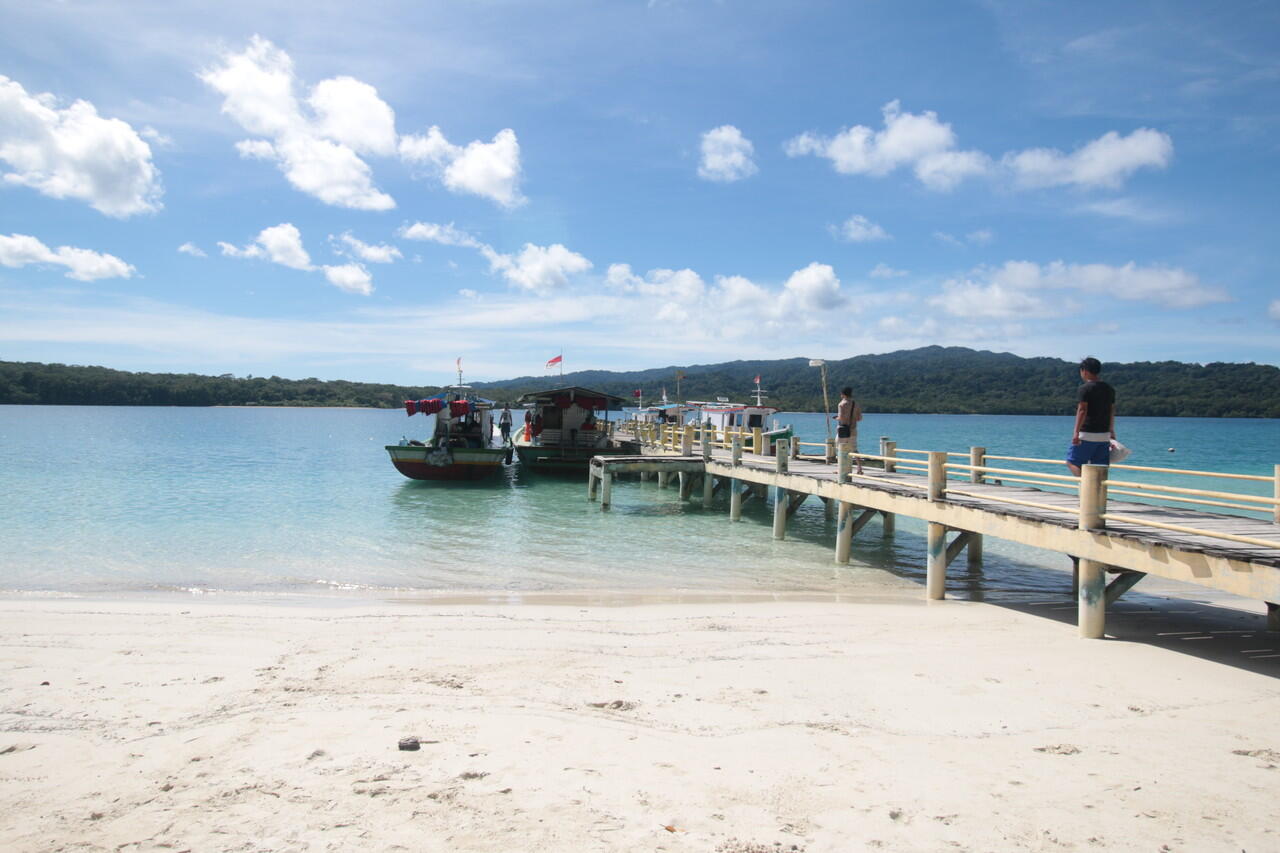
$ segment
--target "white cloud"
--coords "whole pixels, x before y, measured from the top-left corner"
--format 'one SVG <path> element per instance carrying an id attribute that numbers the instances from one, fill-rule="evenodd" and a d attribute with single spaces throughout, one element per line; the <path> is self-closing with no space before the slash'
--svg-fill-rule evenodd
<path id="1" fill-rule="evenodd" d="M 1079 206 L 1078 212 L 1089 213 L 1141 223 L 1155 224 L 1167 222 L 1175 218 L 1170 212 L 1145 205 L 1131 198 L 1115 198 L 1086 203 Z"/>
<path id="2" fill-rule="evenodd" d="M 714 301 L 721 308 L 728 311 L 742 311 L 754 314 L 763 314 L 770 309 L 773 298 L 765 288 L 742 276 L 732 275 L 730 276 L 717 276 L 715 280 Z"/>
<path id="3" fill-rule="evenodd" d="M 392 155 L 396 152 L 397 142 L 394 112 L 388 104 L 381 100 L 373 86 L 346 76 L 323 80 L 314 87 L 308 101 L 316 116 L 315 128 L 320 135 L 345 145 L 360 154 Z"/>
<path id="4" fill-rule="evenodd" d="M 356 262 L 348 264 L 322 267 L 326 279 L 332 284 L 345 291 L 369 296 L 373 291 L 372 278 L 366 268 Z"/>
<path id="5" fill-rule="evenodd" d="M 230 257 L 267 259 L 274 263 L 296 269 L 307 271 L 314 269 L 309 256 L 302 244 L 301 233 L 292 223 L 283 223 L 263 229 L 256 238 L 242 249 L 224 242 L 217 243 L 223 254 Z"/>
<path id="6" fill-rule="evenodd" d="M 853 215 L 840 226 L 832 226 L 830 230 L 837 237 L 847 242 L 871 242 L 891 239 L 890 235 L 878 224 L 871 222 L 867 217 L 860 215 Z"/>
<path id="7" fill-rule="evenodd" d="M 203 81 L 224 96 L 222 111 L 257 138 L 236 143 L 243 157 L 274 160 L 293 187 L 331 205 L 364 210 L 385 210 L 395 207 L 394 199 L 374 187 L 371 170 L 358 153 L 390 154 L 395 148 L 394 115 L 372 87 L 348 77 L 326 79 L 314 87 L 308 100 L 313 116 L 305 115 L 294 91 L 296 82 L 291 58 L 267 40 L 255 35 L 244 52 L 224 54 L 217 65 L 199 75 Z"/>
<path id="8" fill-rule="evenodd" d="M 747 178 L 759 170 L 753 160 L 754 150 L 752 143 L 742 135 L 739 129 L 731 125 L 724 125 L 702 133 L 700 148 L 702 153 L 697 175 L 704 179 L 721 182 L 731 182 Z"/>
<path id="9" fill-rule="evenodd" d="M 1116 188 L 1139 168 L 1165 169 L 1173 159 L 1173 143 L 1167 134 L 1148 128 L 1139 128 L 1125 137 L 1111 131 L 1068 154 L 1055 149 L 1037 148 L 1006 154 L 1001 163 L 1014 173 L 1017 185 L 1025 187 L 1042 187 L 1065 186 Z"/>
<path id="10" fill-rule="evenodd" d="M 994 233 L 989 229 L 979 229 L 968 233 L 961 237 L 942 231 L 933 231 L 933 237 L 942 243 L 959 248 L 970 246 L 987 245 L 994 240 Z"/>
<path id="11" fill-rule="evenodd" d="M 393 246 L 385 244 L 372 245 L 355 238 L 349 231 L 335 237 L 331 235 L 330 239 L 335 245 L 335 251 L 344 254 L 350 252 L 360 259 L 372 263 L 391 263 L 398 259 L 403 257 L 399 249 Z"/>
<path id="12" fill-rule="evenodd" d="M 347 292 L 368 295 L 373 292 L 372 277 L 363 264 L 353 263 L 338 265 L 313 265 L 309 254 L 304 247 L 300 231 L 289 222 L 263 229 L 247 246 L 240 247 L 224 242 L 217 243 L 222 253 L 229 257 L 266 260 L 290 268 L 308 272 L 320 271 L 330 283 Z M 385 247 L 370 247 L 351 237 L 352 242 L 370 249 L 389 248 Z"/>
<path id="13" fill-rule="evenodd" d="M 150 147 L 130 125 L 121 120 L 100 117 L 92 103 L 80 99 L 61 109 L 52 94 L 29 95 L 21 84 L 0 74 L 0 160 L 10 168 L 0 178 L 6 184 L 26 186 L 55 199 L 80 199 L 107 216 L 124 217 L 160 209 L 162 190 Z"/>
<path id="14" fill-rule="evenodd" d="M 918 179 L 932 190 L 949 190 L 967 177 L 985 173 L 989 168 L 989 158 L 977 151 L 956 151 L 956 139 L 950 125 L 939 121 L 936 113 L 927 111 L 919 115 L 901 112 L 900 101 L 894 100 L 883 107 L 884 128 L 878 132 L 860 124 L 843 130 L 831 138 L 806 132 L 788 141 L 784 149 L 789 156 L 797 157 L 811 154 L 829 159 L 838 173 L 884 176 L 901 167 L 912 167 Z"/>
<path id="15" fill-rule="evenodd" d="M 208 257 L 206 253 L 192 242 L 186 242 L 178 247 L 177 252 L 200 258 Z"/>
<path id="16" fill-rule="evenodd" d="M 544 247 L 526 243 L 518 255 L 500 254 L 488 246 L 481 246 L 480 251 L 489 260 L 491 269 L 502 274 L 508 282 L 525 291 L 542 294 L 566 287 L 571 277 L 591 269 L 593 264 L 581 255 L 571 251 L 561 244 Z"/>
<path id="17" fill-rule="evenodd" d="M 53 265 L 67 267 L 66 277 L 82 281 L 91 281 L 106 278 L 130 278 L 136 271 L 134 267 L 112 255 L 74 247 L 60 246 L 55 251 L 33 236 L 18 234 L 0 235 L 0 265 L 11 268 L 19 268 L 29 265 Z"/>
<path id="18" fill-rule="evenodd" d="M 1102 264 L 1072 264 L 1056 261 L 1043 265 L 1026 261 L 1009 261 L 997 268 L 979 268 L 969 277 L 947 280 L 943 285 L 942 293 L 929 301 L 955 317 L 982 317 L 1046 316 L 1064 310 L 1057 295 L 1052 301 L 1045 298 L 1046 291 L 1059 291 L 1068 299 L 1074 294 L 1094 294 L 1120 300 L 1147 302 L 1175 309 L 1188 309 L 1230 300 L 1224 289 L 1203 284 L 1197 276 L 1183 269 L 1160 266 L 1141 267 L 1132 262 L 1121 266 Z"/>
<path id="19" fill-rule="evenodd" d="M 454 193 L 469 193 L 490 199 L 505 207 L 516 207 L 526 202 L 519 189 L 521 170 L 519 144 L 515 132 L 508 128 L 497 133 L 491 142 L 472 141 L 464 147 L 450 143 L 437 126 L 432 126 L 425 136 L 404 135 L 400 138 L 399 147 L 400 155 L 406 162 L 430 166 L 439 172 L 444 185 Z"/>
<path id="20" fill-rule="evenodd" d="M 876 265 L 868 274 L 871 278 L 888 279 L 908 276 L 908 271 L 895 269 L 882 262 Z"/>
<path id="21" fill-rule="evenodd" d="M 885 176 L 900 168 L 911 168 L 918 180 L 928 188 L 939 191 L 951 190 L 967 178 L 996 173 L 991 156 L 977 150 L 959 150 L 951 125 L 940 121 L 932 110 L 917 114 L 902 111 L 897 99 L 883 106 L 883 128 L 877 131 L 861 124 L 842 130 L 830 138 L 807 132 L 788 140 L 784 148 L 789 157 L 813 155 L 829 159 L 838 173 Z M 999 163 L 1020 189 L 1063 186 L 1116 188 L 1140 168 L 1166 168 L 1172 160 L 1174 146 L 1168 134 L 1142 127 L 1123 137 L 1113 130 L 1067 154 L 1053 148 L 1035 148 L 1005 153 Z"/>
<path id="22" fill-rule="evenodd" d="M 469 234 L 456 228 L 452 223 L 442 224 L 418 222 L 411 225 L 403 227 L 398 232 L 401 237 L 407 239 L 435 242 L 444 245 L 472 248 L 479 248 L 484 244 Z"/>
<path id="23" fill-rule="evenodd" d="M 793 273 L 785 282 L 781 301 L 784 312 L 816 312 L 827 311 L 841 306 L 845 300 L 840 291 L 840 281 L 830 265 L 813 262 L 806 267 Z"/>

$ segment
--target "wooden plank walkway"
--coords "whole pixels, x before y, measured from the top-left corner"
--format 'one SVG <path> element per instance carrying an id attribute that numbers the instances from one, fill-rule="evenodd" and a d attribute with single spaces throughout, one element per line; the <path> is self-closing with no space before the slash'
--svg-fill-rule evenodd
<path id="1" fill-rule="evenodd" d="M 849 537 L 877 512 L 884 517 L 886 532 L 892 532 L 894 515 L 901 514 L 927 521 L 929 529 L 928 597 L 941 598 L 947 564 L 967 547 L 970 561 L 981 560 L 981 539 L 984 534 L 1077 557 L 1083 573 L 1080 589 L 1081 634 L 1101 637 L 1104 606 L 1147 573 L 1201 585 L 1268 602 L 1268 628 L 1280 630 L 1280 524 L 1271 521 L 1186 508 L 1101 498 L 1104 518 L 1085 524 L 1078 495 L 1030 486 L 947 478 L 939 494 L 930 499 L 930 478 L 923 473 L 867 467 L 862 475 L 850 474 L 842 484 L 838 465 L 810 458 L 788 458 L 782 471 L 777 458 L 743 451 L 736 465 L 729 450 L 713 447 L 708 455 L 682 455 L 665 448 L 645 447 L 646 456 L 593 459 L 590 494 L 595 495 L 595 482 L 608 483 L 615 465 L 618 471 L 659 471 L 663 460 L 689 480 L 699 471 L 713 483 L 716 478 L 729 481 L 731 495 L 740 494 L 743 483 L 777 488 L 790 495 L 775 512 L 774 537 L 784 539 L 786 520 L 806 495 L 816 495 L 841 508 L 836 560 L 847 563 Z M 1158 524 L 1249 538 L 1265 544 L 1247 543 L 1160 528 Z M 1103 570 L 1126 573 L 1103 596 Z M 923 460 L 901 458 L 897 464 L 923 468 Z M 682 488 L 682 497 L 691 497 L 691 481 Z M 704 490 L 706 505 L 717 487 Z M 948 543 L 945 535 L 953 530 L 958 534 Z"/>

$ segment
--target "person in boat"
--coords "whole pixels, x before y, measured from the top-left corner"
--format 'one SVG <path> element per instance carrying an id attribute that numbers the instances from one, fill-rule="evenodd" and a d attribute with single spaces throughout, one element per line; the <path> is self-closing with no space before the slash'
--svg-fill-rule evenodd
<path id="1" fill-rule="evenodd" d="M 588 412 L 581 427 L 582 431 L 592 431 L 596 430 L 596 420 L 593 412 Z"/>
<path id="2" fill-rule="evenodd" d="M 852 388 L 847 386 L 841 389 L 841 398 L 835 418 L 837 422 L 837 445 L 840 450 L 856 454 L 857 450 L 857 424 L 862 418 L 862 411 L 853 396 Z M 860 457 L 855 455 L 856 473 L 861 475 L 863 471 Z"/>
<path id="3" fill-rule="evenodd" d="M 499 418 L 499 427 L 502 437 L 504 443 L 509 441 L 512 423 L 512 414 L 509 403 L 503 405 L 504 406 Z"/>

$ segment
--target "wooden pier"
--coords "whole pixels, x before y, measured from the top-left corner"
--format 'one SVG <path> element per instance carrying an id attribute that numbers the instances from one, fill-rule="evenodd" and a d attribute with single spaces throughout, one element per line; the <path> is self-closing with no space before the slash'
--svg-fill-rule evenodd
<path id="1" fill-rule="evenodd" d="M 894 518 L 901 514 L 927 522 L 926 596 L 943 599 L 947 566 L 963 552 L 971 565 L 980 565 L 984 535 L 1069 554 L 1077 565 L 1078 624 L 1081 637 L 1096 638 L 1104 635 L 1106 607 L 1148 574 L 1205 586 L 1267 602 L 1267 628 L 1280 632 L 1280 464 L 1272 477 L 1130 466 L 1085 466 L 1082 477 L 1009 467 L 1014 464 L 1062 465 L 1053 460 L 987 455 L 983 447 L 964 453 L 900 450 L 883 438 L 879 454 L 857 453 L 865 472 L 855 475 L 853 455 L 837 453 L 833 443 L 807 445 L 820 451 L 811 455 L 800 452 L 807 443 L 780 440 L 771 456 L 758 429 L 754 433 L 637 425 L 620 429 L 617 437 L 637 443 L 640 456 L 594 457 L 589 470 L 588 497 L 610 506 L 613 477 L 626 473 L 658 477 L 661 486 L 673 475 L 679 480 L 681 499 L 690 499 L 697 488 L 704 507 L 710 508 L 718 491 L 729 490 L 729 520 L 740 521 L 743 503 L 775 489 L 773 538 L 784 539 L 788 520 L 808 497 L 817 495 L 838 520 L 834 554 L 837 563 L 848 563 L 852 538 L 873 517 L 881 515 L 885 536 L 894 534 Z M 1269 483 L 1271 495 L 1216 491 L 1125 480 L 1127 470 Z M 1255 518 L 1163 504 L 1168 502 L 1239 509 L 1271 517 Z M 1145 498 L 1162 504 L 1111 500 L 1114 495 Z"/>

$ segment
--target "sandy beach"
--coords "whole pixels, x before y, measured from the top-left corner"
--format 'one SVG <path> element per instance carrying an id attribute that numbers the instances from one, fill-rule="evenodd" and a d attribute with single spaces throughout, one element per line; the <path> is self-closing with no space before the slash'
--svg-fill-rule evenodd
<path id="1" fill-rule="evenodd" d="M 1263 851 L 1280 849 L 1280 636 L 1265 633 L 1258 612 L 1179 600 L 1119 605 L 1110 626 L 1120 640 L 1080 641 L 1068 602 L 1002 606 L 964 602 L 701 602 L 639 605 L 394 602 L 336 606 L 259 605 L 217 600 L 29 600 L 0 600 L 0 850 L 249 851 L 354 850 L 525 851 L 664 850 L 674 851 L 1033 850 Z M 398 740 L 419 737 L 420 750 L 400 751 Z"/>

